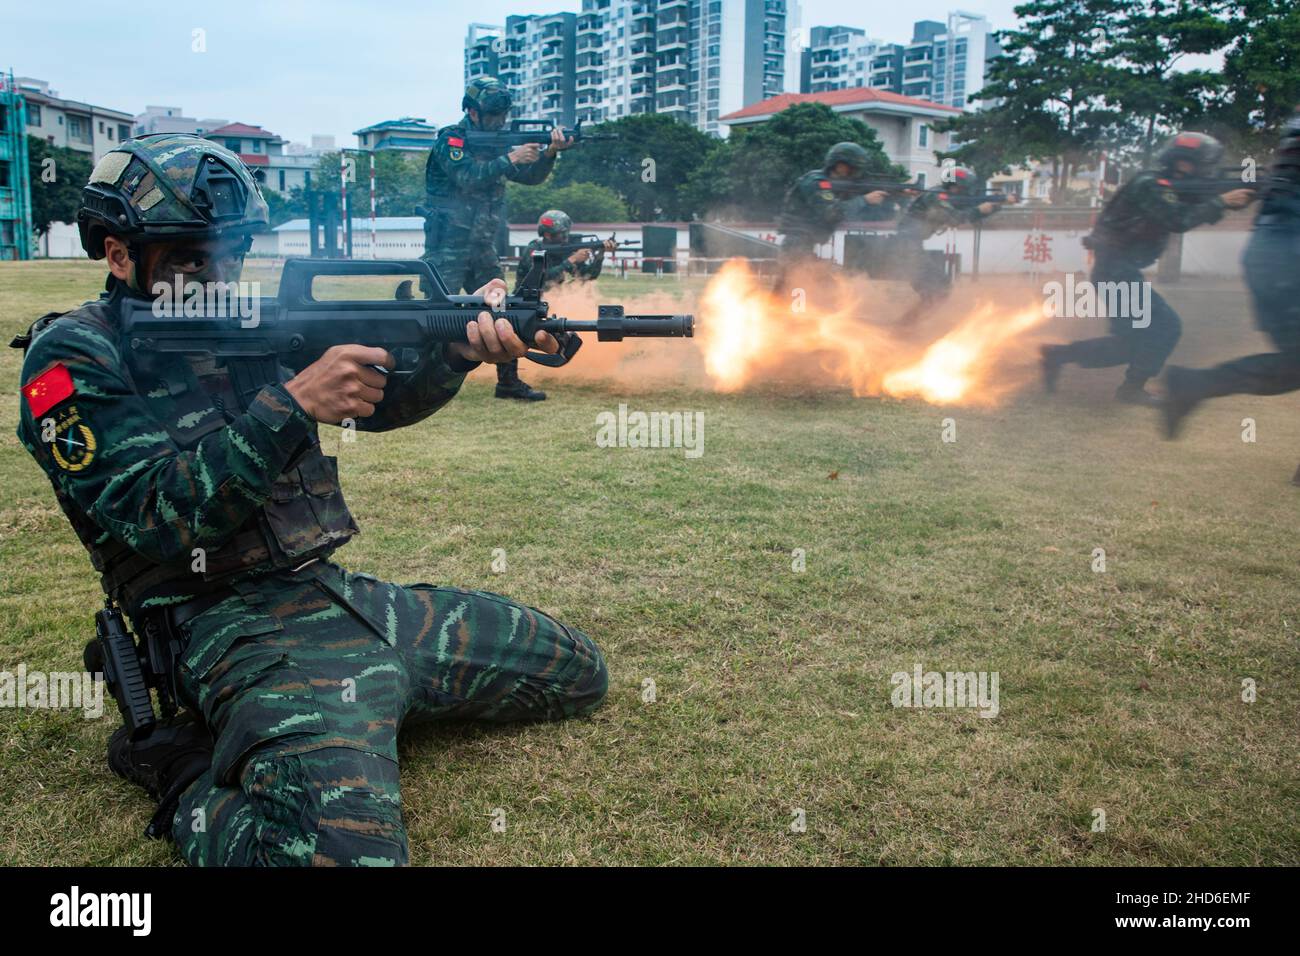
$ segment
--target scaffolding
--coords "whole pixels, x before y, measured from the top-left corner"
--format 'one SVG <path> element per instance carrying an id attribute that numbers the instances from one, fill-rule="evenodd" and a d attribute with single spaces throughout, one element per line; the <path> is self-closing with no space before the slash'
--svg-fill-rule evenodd
<path id="1" fill-rule="evenodd" d="M 32 216 L 30 175 L 26 131 L 26 102 L 17 88 L 12 70 L 6 75 L 0 72 L 0 260 L 25 260 L 32 258 Z"/>

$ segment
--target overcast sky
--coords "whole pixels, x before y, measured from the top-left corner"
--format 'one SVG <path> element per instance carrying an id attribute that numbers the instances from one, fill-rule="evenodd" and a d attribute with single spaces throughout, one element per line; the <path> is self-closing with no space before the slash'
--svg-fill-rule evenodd
<path id="1" fill-rule="evenodd" d="M 0 43 L 0 69 L 48 81 L 60 96 L 137 114 L 148 105 L 177 106 L 196 119 L 214 117 L 260 125 L 292 141 L 307 142 L 313 133 L 333 134 L 340 145 L 356 145 L 352 131 L 380 120 L 413 114 L 441 125 L 457 118 L 463 79 L 463 43 L 469 20 L 502 24 L 507 15 L 581 10 L 581 0 L 480 0 L 456 3 L 374 0 L 365 3 L 340 0 L 196 3 L 137 0 L 127 5 L 64 0 L 56 5 L 5 3 L 5 28 Z M 899 43 L 910 39 L 913 20 L 944 20 L 951 9 L 987 14 L 996 29 L 1013 25 L 1015 0 L 913 0 L 905 4 L 880 0 L 803 0 L 801 26 L 840 24 L 863 27 L 871 35 Z M 191 51 L 193 30 L 205 30 L 206 52 Z"/>

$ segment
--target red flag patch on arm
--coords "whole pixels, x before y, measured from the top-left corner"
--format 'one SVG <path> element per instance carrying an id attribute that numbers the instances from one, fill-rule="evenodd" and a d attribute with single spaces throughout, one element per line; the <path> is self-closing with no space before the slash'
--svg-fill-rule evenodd
<path id="1" fill-rule="evenodd" d="M 33 418 L 38 418 L 55 405 L 74 395 L 75 389 L 70 373 L 62 363 L 57 363 L 22 388 L 22 392 L 26 399 Z"/>
<path id="2" fill-rule="evenodd" d="M 828 190 L 832 188 L 830 181 L 826 180 L 820 180 L 818 184 L 820 189 Z"/>
<path id="3" fill-rule="evenodd" d="M 464 148 L 464 139 L 457 137 L 449 137 L 447 142 L 450 147 L 457 148 Z"/>

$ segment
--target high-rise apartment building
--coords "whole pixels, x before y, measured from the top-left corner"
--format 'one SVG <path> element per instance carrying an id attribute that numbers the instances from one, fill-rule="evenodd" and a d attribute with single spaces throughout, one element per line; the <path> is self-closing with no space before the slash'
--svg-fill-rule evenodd
<path id="1" fill-rule="evenodd" d="M 797 47 L 798 3 L 790 0 L 584 0 L 573 24 L 558 25 L 570 13 L 543 17 L 510 17 L 505 28 L 473 23 L 465 41 L 465 78 L 495 72 L 516 94 L 515 116 L 573 121 L 598 122 L 641 113 L 662 113 L 723 136 L 728 129 L 717 121 L 719 116 L 798 86 L 800 60 Z"/>

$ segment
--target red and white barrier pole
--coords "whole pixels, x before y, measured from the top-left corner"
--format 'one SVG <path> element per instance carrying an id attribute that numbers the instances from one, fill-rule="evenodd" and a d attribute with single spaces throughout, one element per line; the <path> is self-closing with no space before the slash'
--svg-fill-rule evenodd
<path id="1" fill-rule="evenodd" d="M 370 240 L 371 244 L 370 249 L 372 260 L 377 258 L 376 222 L 375 157 L 373 149 L 370 153 Z"/>

